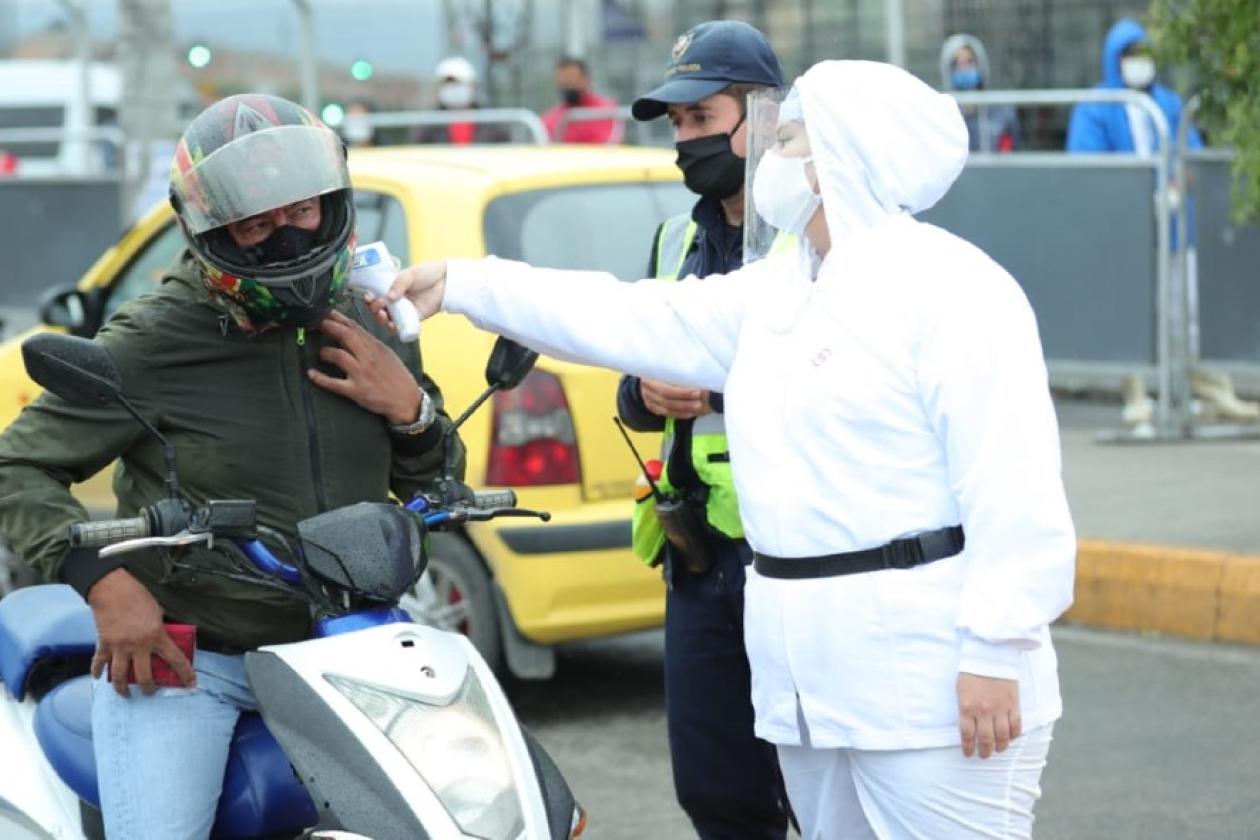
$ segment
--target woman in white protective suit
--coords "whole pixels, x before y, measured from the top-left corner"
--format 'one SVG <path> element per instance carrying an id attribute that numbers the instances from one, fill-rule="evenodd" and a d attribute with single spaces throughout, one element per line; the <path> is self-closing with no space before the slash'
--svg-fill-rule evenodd
<path id="1" fill-rule="evenodd" d="M 773 131 L 751 181 L 752 210 L 783 235 L 802 234 L 799 246 L 752 262 L 720 279 L 624 283 L 601 273 L 547 270 L 493 258 L 417 264 L 401 273 L 390 295 L 408 294 L 426 316 L 444 308 L 553 356 L 726 393 L 726 425 L 741 513 L 756 559 L 747 579 L 745 623 L 758 735 L 777 745 L 788 790 L 805 838 L 1028 838 L 1054 722 L 1062 712 L 1049 625 L 1071 602 L 1076 541 L 1061 482 L 1057 426 L 1033 312 L 1015 280 L 973 245 L 912 217 L 940 199 L 964 167 L 969 137 L 956 103 L 895 66 L 828 60 L 803 74 L 772 119 L 750 99 L 749 129 Z"/>

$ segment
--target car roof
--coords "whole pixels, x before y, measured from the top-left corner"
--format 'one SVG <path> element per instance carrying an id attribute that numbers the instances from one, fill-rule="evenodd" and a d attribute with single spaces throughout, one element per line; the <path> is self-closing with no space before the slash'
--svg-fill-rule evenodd
<path id="1" fill-rule="evenodd" d="M 350 152 L 349 163 L 356 180 L 363 177 L 412 187 L 446 185 L 457 186 L 461 192 L 478 191 L 486 195 L 567 184 L 627 181 L 675 181 L 680 179 L 673 149 L 620 146 L 527 145 L 494 144 L 473 146 L 397 146 L 355 149 Z"/>

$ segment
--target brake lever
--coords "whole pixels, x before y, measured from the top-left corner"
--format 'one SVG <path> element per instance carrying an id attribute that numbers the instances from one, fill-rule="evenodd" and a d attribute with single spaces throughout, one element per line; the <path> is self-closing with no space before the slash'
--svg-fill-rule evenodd
<path id="1" fill-rule="evenodd" d="M 502 517 L 537 518 L 545 522 L 551 520 L 551 513 L 544 511 L 538 511 L 520 508 L 502 508 L 490 510 L 464 509 L 452 512 L 450 521 L 459 522 L 480 522 Z"/>
<path id="2" fill-rule="evenodd" d="M 183 531 L 171 536 L 146 537 L 119 542 L 101 548 L 98 555 L 103 558 L 125 554 L 151 547 L 184 547 L 204 543 L 207 549 L 212 549 L 214 545 L 214 535 L 208 532 L 195 533 L 187 531 Z"/>

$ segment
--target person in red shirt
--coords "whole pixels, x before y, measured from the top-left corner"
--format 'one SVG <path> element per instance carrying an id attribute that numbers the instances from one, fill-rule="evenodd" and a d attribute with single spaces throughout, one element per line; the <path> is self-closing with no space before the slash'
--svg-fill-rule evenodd
<path id="1" fill-rule="evenodd" d="M 16 174 L 18 160 L 16 155 L 3 149 L 0 149 L 0 176 L 8 176 Z"/>
<path id="2" fill-rule="evenodd" d="M 574 108 L 615 108 L 618 104 L 615 100 L 595 93 L 592 89 L 588 68 L 583 60 L 571 57 L 563 57 L 557 64 L 555 72 L 555 82 L 561 102 L 545 112 L 542 118 L 552 142 L 588 144 L 620 144 L 624 138 L 624 125 L 621 119 L 608 118 L 573 120 L 564 120 L 565 115 Z"/>

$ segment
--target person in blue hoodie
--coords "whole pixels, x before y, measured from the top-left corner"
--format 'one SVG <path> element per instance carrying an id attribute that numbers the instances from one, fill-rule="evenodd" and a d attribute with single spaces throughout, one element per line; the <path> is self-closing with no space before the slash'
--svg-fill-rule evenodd
<path id="1" fill-rule="evenodd" d="M 1161 108 L 1168 121 L 1171 139 L 1177 138 L 1182 112 L 1182 102 L 1178 94 L 1156 81 L 1156 69 L 1147 34 L 1138 22 L 1126 18 L 1117 22 L 1108 33 L 1103 48 L 1103 81 L 1098 87 L 1102 89 L 1130 88 L 1147 92 Z M 1159 151 L 1158 138 L 1149 117 L 1138 108 L 1118 103 L 1081 103 L 1074 108 L 1068 132 L 1067 147 L 1068 152 L 1134 152 L 1140 155 L 1150 155 Z M 1254 422 L 1260 418 L 1260 403 L 1238 399 L 1229 374 L 1196 367 L 1191 374 L 1191 393 L 1203 403 L 1205 417 L 1234 422 Z M 1154 416 L 1154 401 L 1147 396 L 1142 376 L 1134 375 L 1127 379 L 1124 388 L 1123 423 L 1138 428 L 1149 426 Z M 1188 250 L 1185 264 L 1191 289 L 1197 287 L 1193 202 L 1187 199 L 1184 206 L 1189 225 Z M 1199 149 L 1205 145 L 1195 125 L 1187 129 L 1188 149 Z M 1179 248 L 1174 222 L 1172 246 L 1175 251 Z"/>
<path id="2" fill-rule="evenodd" d="M 1172 90 L 1156 81 L 1156 67 L 1146 31 L 1136 20 L 1125 18 L 1114 24 L 1105 40 L 1102 59 L 1103 80 L 1097 87 L 1101 89 L 1130 88 L 1148 93 L 1161 108 L 1168 120 L 1171 137 L 1176 138 L 1182 111 L 1182 99 Z M 1148 156 L 1158 151 L 1158 138 L 1150 118 L 1138 108 L 1120 103 L 1080 103 L 1073 109 L 1067 139 L 1067 151 L 1072 152 L 1132 152 Z M 1188 146 L 1192 149 L 1202 148 L 1204 142 L 1196 128 L 1191 126 L 1188 133 Z"/>

